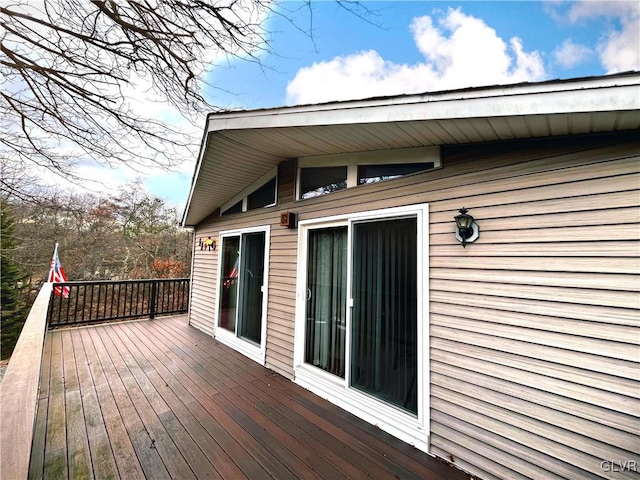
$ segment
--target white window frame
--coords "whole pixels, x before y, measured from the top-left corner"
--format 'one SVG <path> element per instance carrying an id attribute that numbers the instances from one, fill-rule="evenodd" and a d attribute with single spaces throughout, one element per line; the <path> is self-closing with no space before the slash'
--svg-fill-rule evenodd
<path id="1" fill-rule="evenodd" d="M 429 286 L 428 221 L 428 204 L 416 205 L 314 219 L 299 222 L 295 331 L 294 336 L 294 381 L 298 384 L 370 423 L 423 451 L 428 452 L 430 426 L 429 403 Z M 350 345 L 352 305 L 352 239 L 353 225 L 360 221 L 402 218 L 415 217 L 417 221 L 417 265 L 418 269 L 417 288 L 418 299 L 417 322 L 418 354 L 417 383 L 417 416 L 349 386 L 350 382 Z M 308 242 L 309 231 L 347 225 L 347 318 L 345 346 L 346 365 L 344 379 L 305 363 L 304 356 L 306 318 L 306 294 Z"/>
<path id="2" fill-rule="evenodd" d="M 434 167 L 430 171 L 441 168 L 442 164 L 439 146 L 393 149 L 330 155 L 301 157 L 298 159 L 296 177 L 296 200 L 308 200 L 302 198 L 301 185 L 301 172 L 303 168 L 347 166 L 347 189 L 358 186 L 358 165 L 387 165 L 413 163 L 433 163 Z M 417 172 L 408 175 L 415 175 L 425 172 Z"/>
<path id="3" fill-rule="evenodd" d="M 277 169 L 279 168 L 275 167 L 262 176 L 257 180 L 245 188 L 229 200 L 220 206 L 220 216 L 224 215 L 224 212 L 235 205 L 242 200 L 242 212 L 246 212 L 248 205 L 248 196 L 270 181 L 276 179 L 274 202 L 261 208 L 266 208 L 274 206 L 277 204 L 278 192 Z"/>
<path id="4" fill-rule="evenodd" d="M 216 295 L 214 318 L 214 337 L 222 343 L 230 347 L 255 361 L 261 365 L 265 365 L 266 350 L 267 311 L 268 297 L 269 261 L 270 239 L 270 225 L 256 227 L 230 230 L 220 232 L 219 245 L 219 251 L 216 282 L 215 281 Z M 247 233 L 254 233 L 258 232 L 265 232 L 264 282 L 262 288 L 262 322 L 260 346 L 250 341 L 239 337 L 236 332 L 231 332 L 219 326 L 220 296 L 220 290 L 222 275 L 222 251 L 223 239 L 227 237 L 241 236 Z"/>

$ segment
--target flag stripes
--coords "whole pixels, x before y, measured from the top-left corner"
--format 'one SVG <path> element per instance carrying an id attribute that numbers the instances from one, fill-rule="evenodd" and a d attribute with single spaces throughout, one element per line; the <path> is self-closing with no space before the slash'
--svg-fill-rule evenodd
<path id="1" fill-rule="evenodd" d="M 67 282 L 67 278 L 64 270 L 60 262 L 58 255 L 58 244 L 56 243 L 51 263 L 51 266 L 48 281 L 54 283 L 60 283 Z M 54 289 L 54 294 L 58 296 L 62 296 L 64 298 L 69 298 L 70 288 L 67 286 L 62 287 L 57 285 Z"/>

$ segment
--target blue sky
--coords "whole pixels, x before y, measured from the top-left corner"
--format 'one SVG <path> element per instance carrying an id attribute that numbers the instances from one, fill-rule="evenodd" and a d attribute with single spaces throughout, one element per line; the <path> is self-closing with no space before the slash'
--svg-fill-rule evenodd
<path id="1" fill-rule="evenodd" d="M 301 2 L 288 1 L 281 4 L 281 15 L 266 22 L 270 53 L 259 54 L 260 62 L 239 60 L 221 63 L 211 67 L 206 81 L 218 88 L 205 90 L 211 102 L 223 108 L 251 109 L 385 95 L 433 91 L 465 87 L 581 77 L 640 69 L 639 24 L 640 3 L 619 1 L 535 2 L 511 1 L 492 2 L 470 1 L 462 2 L 380 1 L 363 3 L 371 11 L 362 18 L 331 1 L 313 1 L 311 13 Z M 143 180 L 149 191 L 182 209 L 186 201 L 195 163 L 195 154 L 174 173 L 150 172 Z M 194 148 L 197 152 L 202 132 L 194 131 Z M 199 129 L 204 126 L 206 112 L 202 112 Z M 114 177 L 125 178 L 123 172 L 114 172 Z"/>
<path id="2" fill-rule="evenodd" d="M 301 70 L 320 63 L 373 51 L 384 61 L 411 67 L 430 62 L 417 45 L 411 26 L 415 19 L 428 17 L 445 39 L 468 29 L 469 39 L 492 33 L 507 45 L 514 39 L 519 39 L 525 54 L 538 55 L 540 63 L 536 78 L 531 78 L 534 72 L 513 79 L 530 81 L 606 74 L 610 71 L 600 58 L 599 49 L 603 48 L 610 33 L 624 31 L 623 18 L 639 8 L 637 3 L 609 2 L 530 2 L 512 1 L 490 2 L 471 1 L 463 2 L 428 2 L 412 1 L 363 3 L 370 11 L 363 19 L 330 1 L 313 3 L 313 26 L 308 9 L 295 2 L 284 2 L 281 10 L 295 12 L 294 23 L 305 31 L 296 30 L 288 20 L 278 16 L 268 22 L 267 29 L 273 33 L 270 37 L 272 54 L 261 56 L 261 66 L 255 62 L 239 61 L 213 68 L 208 79 L 221 90 L 209 90 L 210 97 L 215 104 L 231 108 L 262 108 L 297 103 L 298 97 L 287 96 L 287 87 Z M 563 64 L 557 54 L 566 42 L 579 47 L 584 56 L 573 54 L 575 65 Z M 473 86 L 482 81 L 472 76 L 450 86 L 443 81 L 436 86 L 440 89 Z M 482 44 L 488 39 L 479 38 L 472 54 L 479 57 L 492 54 L 488 50 L 496 47 Z M 454 16 L 460 17 L 455 27 L 442 26 Z M 496 74 L 495 83 L 509 83 L 509 78 Z M 407 85 L 398 84 L 394 91 L 406 94 Z M 637 58 L 629 60 L 629 69 L 638 69 Z M 432 90 L 433 82 L 425 82 L 424 91 Z M 454 55 L 456 46 L 450 44 L 450 55 Z M 323 71 L 325 80 L 331 69 Z M 635 26 L 636 42 L 638 33 L 636 20 Z M 316 97 L 302 96 L 303 100 Z M 459 48 L 466 46 L 461 42 Z"/>

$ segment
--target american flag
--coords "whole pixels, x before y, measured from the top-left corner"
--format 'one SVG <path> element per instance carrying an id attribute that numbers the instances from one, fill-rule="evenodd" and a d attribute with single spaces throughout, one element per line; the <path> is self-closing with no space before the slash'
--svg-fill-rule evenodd
<path id="1" fill-rule="evenodd" d="M 48 281 L 54 283 L 67 282 L 67 278 L 58 256 L 58 244 L 56 243 L 53 255 Z M 67 286 L 64 287 L 56 286 L 54 290 L 55 295 L 65 298 L 69 297 L 70 288 Z"/>
<path id="2" fill-rule="evenodd" d="M 230 287 L 232 284 L 234 279 L 237 279 L 239 271 L 238 272 L 239 257 L 239 255 L 236 259 L 235 263 L 231 271 L 226 278 L 227 278 L 223 283 L 225 287 Z"/>

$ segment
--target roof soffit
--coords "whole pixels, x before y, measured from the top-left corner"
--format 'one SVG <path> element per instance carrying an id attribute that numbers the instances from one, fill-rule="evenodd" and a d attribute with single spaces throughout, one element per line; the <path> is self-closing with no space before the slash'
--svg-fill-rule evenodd
<path id="1" fill-rule="evenodd" d="M 547 84 L 533 90 L 530 85 L 466 92 L 453 92 L 434 95 L 418 95 L 297 107 L 216 114 L 209 117 L 197 167 L 183 221 L 184 225 L 195 225 L 226 201 L 282 161 L 292 158 L 397 148 L 466 143 L 640 128 L 640 74 L 623 77 L 622 85 L 599 81 L 571 83 L 558 90 Z"/>

